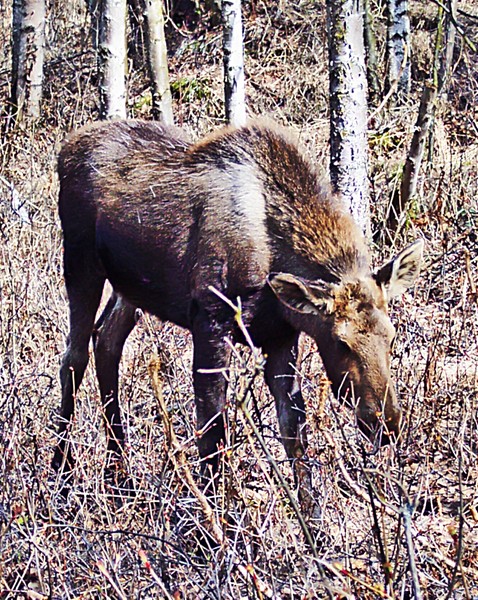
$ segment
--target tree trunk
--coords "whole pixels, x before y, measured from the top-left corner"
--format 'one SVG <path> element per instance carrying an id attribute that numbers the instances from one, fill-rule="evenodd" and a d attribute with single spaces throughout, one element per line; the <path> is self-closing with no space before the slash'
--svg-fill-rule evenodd
<path id="1" fill-rule="evenodd" d="M 370 4 L 370 0 L 364 0 L 364 38 L 366 55 L 367 78 L 369 102 L 371 104 L 375 104 L 380 96 L 381 88 L 379 78 L 379 72 L 378 59 L 376 45 L 376 38 L 373 26 L 373 18 Z"/>
<path id="2" fill-rule="evenodd" d="M 225 104 L 226 120 L 233 125 L 238 126 L 243 125 L 246 121 L 243 52 L 242 17 L 241 12 L 241 0 L 222 0 L 223 42 L 224 66 L 225 98 Z"/>
<path id="3" fill-rule="evenodd" d="M 425 144 L 434 112 L 435 102 L 437 95 L 437 87 L 433 84 L 427 83 L 423 90 L 416 125 L 409 152 L 403 171 L 400 193 L 395 195 L 392 201 L 392 209 L 389 219 L 389 225 L 391 229 L 396 230 L 400 216 L 405 209 L 408 202 L 416 193 L 417 182 L 425 148 Z"/>
<path id="4" fill-rule="evenodd" d="M 15 120 L 21 120 L 23 115 L 34 118 L 39 118 L 42 98 L 43 71 L 45 40 L 45 21 L 46 15 L 45 0 L 14 0 L 13 5 L 12 34 L 12 110 Z"/>
<path id="5" fill-rule="evenodd" d="M 442 95 L 446 101 L 452 67 L 452 63 L 456 33 L 456 28 L 454 24 L 456 21 L 456 0 L 448 0 L 448 11 L 446 11 L 444 5 L 439 5 L 437 19 L 437 27 L 434 62 L 432 77 L 433 83 L 437 91 L 437 96 Z M 434 137 L 434 126 L 435 116 L 434 105 L 429 119 L 428 144 L 428 159 L 431 165 L 433 159 L 435 138 Z"/>
<path id="6" fill-rule="evenodd" d="M 355 0 L 327 0 L 327 8 L 329 47 L 330 125 L 330 170 L 332 186 L 343 198 L 357 222 L 368 237 L 370 233 L 370 220 L 368 164 L 367 117 L 367 85 L 364 52 L 362 13 Z"/>
<path id="7" fill-rule="evenodd" d="M 26 42 L 25 37 L 22 33 L 22 28 L 24 20 L 24 0 L 13 0 L 12 23 L 12 82 L 11 99 L 12 111 L 19 120 L 25 100 L 25 93 L 26 81 L 25 68 Z"/>
<path id="8" fill-rule="evenodd" d="M 408 97 L 410 90 L 410 23 L 408 13 L 408 0 L 387 0 L 387 15 L 388 19 L 387 36 L 387 59 L 388 67 L 387 82 L 388 90 L 396 88 L 395 99 L 399 103 L 404 101 Z"/>
<path id="9" fill-rule="evenodd" d="M 157 119 L 169 124 L 173 124 L 174 120 L 172 106 L 172 99 L 169 80 L 168 68 L 167 49 L 164 30 L 164 20 L 162 0 L 145 0 L 145 10 L 144 15 L 146 24 L 147 36 L 148 59 L 152 90 L 152 100 L 153 116 Z"/>
<path id="10" fill-rule="evenodd" d="M 457 15 L 457 0 L 449 0 L 447 5 L 448 7 L 444 20 L 444 37 L 442 51 L 442 55 L 440 63 L 437 83 L 438 87 L 438 93 L 443 92 L 445 96 L 446 96 L 451 74 L 456 35 L 456 28 L 455 24 Z"/>
<path id="11" fill-rule="evenodd" d="M 99 59 L 100 116 L 102 119 L 121 118 L 126 118 L 126 87 L 125 83 L 126 65 L 126 0 L 101 0 L 100 19 L 99 45 L 98 49 Z"/>

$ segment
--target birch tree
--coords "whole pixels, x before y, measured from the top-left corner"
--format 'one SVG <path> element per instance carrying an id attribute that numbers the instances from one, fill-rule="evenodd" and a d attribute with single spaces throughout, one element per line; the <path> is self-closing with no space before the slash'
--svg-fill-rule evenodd
<path id="1" fill-rule="evenodd" d="M 153 117 L 168 124 L 173 124 L 174 120 L 172 106 L 172 99 L 169 80 L 167 57 L 167 49 L 164 28 L 164 17 L 162 0 L 145 0 L 145 9 L 144 13 L 146 29 L 147 49 L 148 61 L 151 80 Z"/>
<path id="2" fill-rule="evenodd" d="M 370 219 L 368 165 L 367 119 L 367 83 L 364 53 L 363 30 L 363 21 L 360 3 L 355 0 L 327 0 L 328 37 L 329 41 L 330 133 L 330 174 L 334 191 L 342 196 L 354 217 L 366 235 L 370 234 Z"/>
<path id="3" fill-rule="evenodd" d="M 404 100 L 408 95 L 410 91 L 410 23 L 408 12 L 408 0 L 387 0 L 387 63 L 388 67 L 387 72 L 387 82 L 388 90 L 396 88 L 395 99 L 400 102 Z"/>
<path id="4" fill-rule="evenodd" d="M 12 93 L 11 97 L 12 111 L 16 120 L 20 119 L 24 115 L 35 118 L 40 116 L 42 93 L 45 38 L 45 21 L 46 15 L 45 0 L 13 0 L 12 34 Z"/>
<path id="5" fill-rule="evenodd" d="M 224 70 L 225 104 L 226 120 L 233 125 L 240 126 L 246 123 L 243 47 L 241 4 L 241 0 L 223 0 L 221 5 L 223 28 L 223 52 Z"/>
<path id="6" fill-rule="evenodd" d="M 98 47 L 99 69 L 100 115 L 102 119 L 121 118 L 126 118 L 126 85 L 125 81 L 126 67 L 126 0 L 100 0 L 99 43 Z"/>

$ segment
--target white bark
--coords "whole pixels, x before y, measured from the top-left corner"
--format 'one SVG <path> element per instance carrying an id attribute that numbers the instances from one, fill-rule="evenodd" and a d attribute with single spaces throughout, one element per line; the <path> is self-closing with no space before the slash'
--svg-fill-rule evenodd
<path id="1" fill-rule="evenodd" d="M 145 15 L 147 30 L 149 68 L 151 77 L 153 106 L 153 113 L 156 118 L 168 124 L 173 124 L 174 120 L 172 106 L 172 101 L 169 78 L 168 69 L 167 49 L 164 30 L 164 17 L 162 0 L 145 0 Z"/>
<path id="2" fill-rule="evenodd" d="M 387 0 L 388 21 L 387 36 L 388 76 L 388 85 L 389 89 L 396 86 L 398 99 L 405 99 L 408 95 L 410 91 L 410 24 L 408 12 L 408 0 Z"/>
<path id="3" fill-rule="evenodd" d="M 40 115 L 42 93 L 45 38 L 45 25 L 46 13 L 45 0 L 14 0 L 13 7 L 13 28 L 12 77 L 12 103 L 18 120 L 23 114 L 37 119 Z"/>
<path id="4" fill-rule="evenodd" d="M 364 233 L 368 236 L 370 231 L 367 123 L 367 83 L 364 50 L 362 13 L 354 0 L 327 0 L 328 32 L 329 38 L 330 134 L 330 172 L 333 189 L 343 198 L 352 214 Z"/>
<path id="5" fill-rule="evenodd" d="M 126 66 L 126 0 L 102 0 L 101 4 L 99 54 L 100 90 L 100 114 L 102 119 L 121 118 L 126 118 L 126 86 L 125 82 Z"/>
<path id="6" fill-rule="evenodd" d="M 246 123 L 243 47 L 241 4 L 241 0 L 222 0 L 223 40 L 224 68 L 225 96 L 225 108 L 227 121 L 233 125 L 240 126 Z"/>

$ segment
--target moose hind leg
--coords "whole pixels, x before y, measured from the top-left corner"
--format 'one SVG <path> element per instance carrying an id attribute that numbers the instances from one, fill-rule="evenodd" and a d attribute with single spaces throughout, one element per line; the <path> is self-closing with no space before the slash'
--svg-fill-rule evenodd
<path id="1" fill-rule="evenodd" d="M 108 450 L 120 454 L 124 441 L 124 433 L 122 424 L 118 399 L 118 377 L 119 365 L 125 341 L 135 325 L 135 307 L 129 304 L 120 296 L 113 292 L 102 314 L 96 323 L 93 336 L 96 368 L 105 417 L 108 441 Z"/>
<path id="2" fill-rule="evenodd" d="M 88 351 L 89 341 L 92 334 L 94 321 L 101 297 L 104 281 L 104 277 L 97 272 L 90 271 L 86 277 L 75 277 L 70 268 L 65 268 L 65 278 L 69 302 L 70 318 L 70 329 L 67 341 L 67 348 L 63 358 L 60 373 L 62 396 L 58 434 L 59 438 L 52 463 L 53 468 L 57 471 L 61 469 L 68 472 L 73 465 L 73 460 L 67 434 L 67 429 L 74 411 L 75 395 L 81 383 L 88 361 Z"/>

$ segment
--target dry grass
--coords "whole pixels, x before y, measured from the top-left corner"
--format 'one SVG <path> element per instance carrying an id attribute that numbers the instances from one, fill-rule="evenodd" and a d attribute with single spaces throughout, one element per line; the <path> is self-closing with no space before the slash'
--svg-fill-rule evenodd
<path id="1" fill-rule="evenodd" d="M 350 411 L 338 405 L 324 387 L 320 361 L 308 339 L 303 364 L 314 490 L 322 512 L 307 520 L 314 546 L 310 548 L 278 471 L 292 489 L 292 473 L 279 440 L 273 404 L 247 351 L 240 351 L 231 369 L 230 411 L 236 422 L 235 437 L 214 496 L 205 498 L 200 491 L 194 427 L 190 336 L 180 329 L 144 316 L 128 341 L 122 364 L 121 403 L 129 437 L 122 468 L 115 478 L 108 469 L 96 381 L 90 364 L 78 397 L 72 436 L 77 462 L 72 489 L 66 500 L 61 494 L 61 482 L 49 471 L 60 395 L 57 374 L 67 332 L 67 309 L 61 272 L 61 233 L 56 211 L 57 182 L 54 173 L 56 146 L 67 130 L 96 117 L 94 58 L 88 50 L 88 24 L 82 1 L 69 2 L 70 15 L 52 5 L 44 121 L 15 129 L 2 139 L 0 194 L 0 598 L 397 598 L 417 598 L 416 584 L 423 598 L 478 598 L 478 341 L 478 252 L 476 234 L 478 219 L 478 141 L 476 129 L 477 56 L 464 46 L 449 96 L 436 116 L 434 161 L 426 164 L 416 201 L 409 208 L 400 230 L 391 240 L 383 225 L 389 199 L 410 139 L 416 102 L 405 110 L 379 114 L 371 137 L 374 228 L 382 256 L 419 234 L 427 239 L 426 270 L 415 290 L 394 304 L 391 316 L 399 331 L 393 367 L 406 418 L 402 443 L 374 454 L 358 435 Z M 326 165 L 327 99 L 324 13 L 321 2 L 288 3 L 256 2 L 246 24 L 249 107 L 296 127 L 310 152 Z M 179 122 L 199 134 L 219 124 L 222 114 L 220 40 L 218 29 L 181 33 L 170 71 L 177 90 L 175 112 Z M 134 71 L 130 76 L 131 113 L 148 115 L 144 77 Z M 237 401 L 251 380 L 254 399 L 248 404 L 271 456 L 267 457 Z M 24 222 L 11 208 L 12 185 L 23 202 L 31 224 Z M 0 98 L 8 99 L 8 51 L 0 67 Z M 2 3 L 0 41 L 7 47 L 10 15 Z M 434 32 L 423 28 L 416 35 L 421 42 L 424 57 Z M 464 20 L 467 33 L 476 42 L 476 22 Z M 130 491 L 119 488 L 124 475 L 129 479 Z"/>

